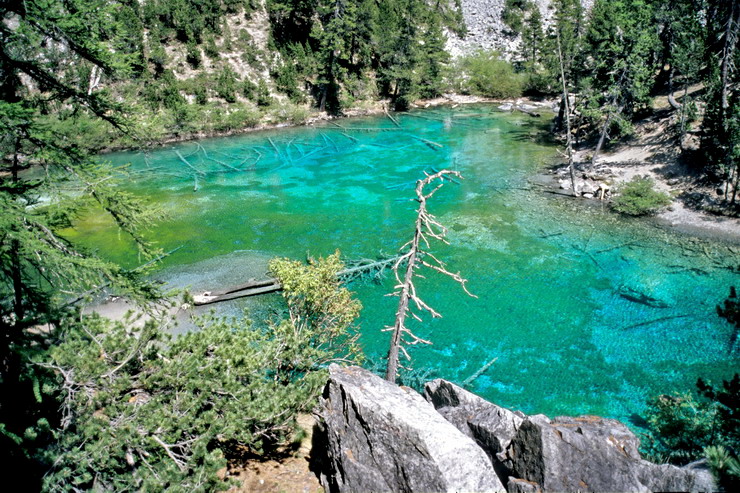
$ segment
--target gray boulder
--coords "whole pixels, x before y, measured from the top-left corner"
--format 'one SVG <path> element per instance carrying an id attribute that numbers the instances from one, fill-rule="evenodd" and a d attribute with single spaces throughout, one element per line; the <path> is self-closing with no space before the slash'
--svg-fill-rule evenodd
<path id="1" fill-rule="evenodd" d="M 332 364 L 330 368 L 330 379 L 320 400 L 318 440 L 325 441 L 320 448 L 327 454 L 318 460 L 317 468 L 323 485 L 330 492 L 383 491 L 504 491 L 503 487 L 484 452 L 469 438 L 447 421 L 415 391 L 394 385 L 359 367 L 343 368 Z"/>
<path id="2" fill-rule="evenodd" d="M 573 417 L 561 417 L 550 420 L 543 416 L 532 416 L 522 423 L 505 454 L 504 461 L 511 471 L 512 477 L 520 478 L 536 484 L 544 491 L 626 491 L 637 492 L 660 491 L 712 491 L 714 487 L 711 477 L 707 470 L 653 464 L 642 459 L 639 454 L 639 440 L 626 426 L 619 421 L 592 416 Z"/>
<path id="3" fill-rule="evenodd" d="M 427 401 L 433 404 L 436 410 L 459 430 L 475 440 L 478 445 L 485 451 L 501 480 L 505 484 L 509 475 L 508 471 L 496 455 L 505 451 L 514 437 L 525 416 L 519 412 L 514 412 L 491 403 L 472 393 L 450 382 L 440 379 L 426 383 L 424 395 Z"/>

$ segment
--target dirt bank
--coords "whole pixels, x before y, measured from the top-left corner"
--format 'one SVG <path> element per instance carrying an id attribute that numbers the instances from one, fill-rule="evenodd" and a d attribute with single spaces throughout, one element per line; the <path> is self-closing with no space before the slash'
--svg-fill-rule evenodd
<path id="1" fill-rule="evenodd" d="M 671 206 L 656 215 L 653 220 L 676 231 L 740 244 L 740 219 L 716 214 L 709 211 L 719 209 L 719 197 L 714 189 L 702 182 L 700 174 L 696 170 L 701 168 L 687 159 L 681 148 L 695 150 L 698 146 L 698 135 L 689 131 L 681 144 L 674 128 L 676 115 L 669 109 L 666 97 L 657 97 L 654 104 L 655 113 L 636 124 L 633 136 L 598 156 L 592 167 L 593 147 L 585 147 L 575 153 L 575 160 L 579 178 L 605 184 L 614 195 L 625 182 L 637 176 L 647 176 L 653 179 L 657 189 L 667 193 L 673 198 Z M 562 187 L 563 182 L 569 180 L 566 170 L 560 168 L 556 173 Z M 599 200 L 596 192 L 590 200 Z"/>

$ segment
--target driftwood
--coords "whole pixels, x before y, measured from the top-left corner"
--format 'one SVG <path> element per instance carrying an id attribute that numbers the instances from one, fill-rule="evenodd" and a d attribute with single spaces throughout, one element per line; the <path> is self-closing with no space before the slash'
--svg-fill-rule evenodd
<path id="1" fill-rule="evenodd" d="M 669 103 L 675 110 L 679 110 L 682 108 L 682 104 L 678 103 L 675 98 L 672 92 L 670 94 L 669 92 L 667 99 Z"/>
<path id="2" fill-rule="evenodd" d="M 387 109 L 384 108 L 385 115 L 391 120 L 396 127 L 401 128 L 401 126 L 399 122 L 391 115 L 390 114 Z"/>
<path id="3" fill-rule="evenodd" d="M 437 150 L 444 147 L 443 145 L 430 140 L 419 137 L 418 136 L 410 135 L 413 138 L 422 142 L 434 150 Z"/>
<path id="4" fill-rule="evenodd" d="M 611 251 L 617 249 L 634 245 L 638 244 L 638 241 L 631 241 L 625 243 L 606 248 L 601 250 L 599 250 L 595 253 L 603 253 Z"/>
<path id="5" fill-rule="evenodd" d="M 463 387 L 467 387 L 474 381 L 484 373 L 497 361 L 498 357 L 495 357 L 486 363 L 477 371 L 463 382 Z"/>
<path id="6" fill-rule="evenodd" d="M 520 105 L 513 105 L 511 110 L 516 110 L 529 115 L 533 117 L 540 117 L 541 115 L 540 113 L 527 109 Z"/>
<path id="7" fill-rule="evenodd" d="M 618 293 L 621 297 L 633 302 L 656 308 L 666 308 L 670 306 L 667 303 L 661 300 L 626 286 L 622 286 L 618 289 Z"/>
<path id="8" fill-rule="evenodd" d="M 178 156 L 181 161 L 189 167 L 196 173 L 201 175 L 202 176 L 206 175 L 205 174 L 204 172 L 195 167 L 187 161 L 185 157 L 177 150 L 175 150 L 176 155 Z"/>
<path id="9" fill-rule="evenodd" d="M 651 320 L 638 323 L 622 328 L 622 330 L 627 330 L 649 325 L 663 321 L 680 318 L 685 318 L 691 316 L 687 314 L 682 315 L 677 315 L 662 317 Z"/>
<path id="10" fill-rule="evenodd" d="M 354 131 L 373 132 L 396 131 L 403 130 L 396 127 L 350 127 L 342 126 L 332 122 L 336 126 L 341 129 L 345 131 Z"/>
<path id="11" fill-rule="evenodd" d="M 472 125 L 458 121 L 457 118 L 464 117 L 464 115 L 452 115 L 449 117 L 445 117 L 437 118 L 424 115 L 420 115 L 411 113 L 405 113 L 403 115 L 426 120 L 445 123 L 449 123 L 460 126 L 467 127 L 474 127 Z M 482 114 L 480 117 L 483 118 Z"/>
<path id="12" fill-rule="evenodd" d="M 270 293 L 282 290 L 282 286 L 279 281 L 273 278 L 267 278 L 260 280 L 251 280 L 243 284 L 226 288 L 221 290 L 206 292 L 201 295 L 197 295 L 193 297 L 195 306 L 201 306 L 226 301 Z M 365 263 L 344 269 L 336 274 L 341 280 L 347 282 L 361 274 L 374 271 L 381 271 L 394 265 L 398 261 L 399 255 L 381 260 Z"/>

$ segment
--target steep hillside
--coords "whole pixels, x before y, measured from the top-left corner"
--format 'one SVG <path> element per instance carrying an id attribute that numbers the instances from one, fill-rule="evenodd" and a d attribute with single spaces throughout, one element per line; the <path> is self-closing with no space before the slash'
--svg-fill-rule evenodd
<path id="1" fill-rule="evenodd" d="M 515 31 L 505 21 L 505 11 L 527 3 L 520 0 L 459 0 L 459 5 L 467 31 L 463 37 L 452 32 L 448 34 L 446 50 L 454 57 L 480 49 L 500 51 L 508 60 L 518 60 L 521 47 L 521 33 Z M 545 27 L 552 22 L 554 0 L 532 0 L 542 17 Z M 581 5 L 589 10 L 593 4 L 594 0 L 581 0 Z"/>

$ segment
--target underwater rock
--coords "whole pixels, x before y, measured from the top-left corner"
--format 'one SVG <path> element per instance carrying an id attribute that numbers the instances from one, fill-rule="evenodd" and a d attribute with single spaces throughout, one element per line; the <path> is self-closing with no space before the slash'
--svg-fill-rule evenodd
<path id="1" fill-rule="evenodd" d="M 319 405 L 319 439 L 326 442 L 322 448 L 326 456 L 317 460 L 322 485 L 329 491 L 346 492 L 369 491 L 503 491 L 504 489 L 483 450 L 435 411 L 433 407 L 412 389 L 396 386 L 361 368 L 332 365 L 329 369 L 330 377 Z"/>

